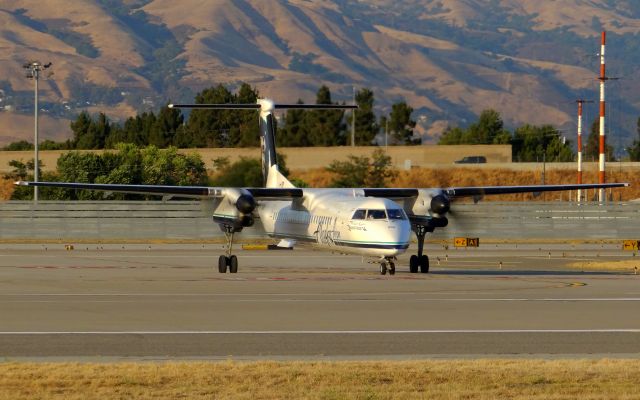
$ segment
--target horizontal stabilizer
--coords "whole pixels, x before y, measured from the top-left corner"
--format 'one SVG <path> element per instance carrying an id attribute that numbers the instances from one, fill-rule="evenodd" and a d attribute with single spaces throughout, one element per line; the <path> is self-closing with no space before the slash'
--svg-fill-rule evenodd
<path id="1" fill-rule="evenodd" d="M 256 103 L 252 103 L 250 104 L 169 104 L 168 107 L 171 108 L 180 108 L 203 109 L 243 109 L 256 110 L 261 108 L 261 105 Z"/>
<path id="2" fill-rule="evenodd" d="M 258 110 L 263 108 L 262 104 L 256 103 L 252 103 L 248 104 L 169 104 L 168 108 L 179 108 L 202 109 L 235 109 Z M 319 110 L 342 109 L 357 109 L 358 105 L 332 104 L 272 104 L 274 109 L 300 109 Z"/>

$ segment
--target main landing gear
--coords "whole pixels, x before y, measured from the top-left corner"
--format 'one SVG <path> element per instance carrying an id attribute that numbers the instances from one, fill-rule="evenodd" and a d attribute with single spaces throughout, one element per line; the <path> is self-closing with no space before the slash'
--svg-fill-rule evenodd
<path id="1" fill-rule="evenodd" d="M 409 268 L 411 273 L 417 273 L 419 268 L 421 273 L 429 273 L 429 259 L 427 255 L 423 254 L 424 242 L 425 237 L 428 230 L 426 226 L 422 225 L 414 225 L 413 227 L 417 237 L 418 241 L 418 255 L 412 255 L 410 258 Z"/>
<path id="2" fill-rule="evenodd" d="M 384 258 L 380 263 L 380 275 L 385 275 L 388 271 L 390 275 L 394 275 L 395 273 L 395 263 L 393 262 L 394 258 Z"/>
<path id="3" fill-rule="evenodd" d="M 226 273 L 228 268 L 229 273 L 237 273 L 238 269 L 238 260 L 236 256 L 231 254 L 232 250 L 233 238 L 235 231 L 233 227 L 228 226 L 224 226 L 223 229 L 227 240 L 227 244 L 226 255 L 220 255 L 218 263 L 218 269 L 220 273 Z"/>

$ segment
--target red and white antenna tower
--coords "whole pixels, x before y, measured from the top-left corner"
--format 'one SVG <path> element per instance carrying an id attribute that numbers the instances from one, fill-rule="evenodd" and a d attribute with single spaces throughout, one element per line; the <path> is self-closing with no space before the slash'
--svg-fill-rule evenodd
<path id="1" fill-rule="evenodd" d="M 602 30 L 600 57 L 600 74 L 599 78 L 600 84 L 600 109 L 599 132 L 599 183 L 603 184 L 606 182 L 605 173 L 605 83 L 607 79 L 605 71 L 605 54 L 606 32 Z M 605 189 L 601 188 L 599 191 L 599 202 L 601 203 L 605 201 Z"/>
<path id="2" fill-rule="evenodd" d="M 582 141 L 583 121 L 582 117 L 583 113 L 583 104 L 588 103 L 592 103 L 594 102 L 582 99 L 575 100 L 578 104 L 578 115 L 577 138 L 577 158 L 578 163 L 577 182 L 578 184 L 582 184 L 582 148 L 583 150 Z M 580 202 L 582 201 L 582 190 L 578 189 L 577 197 L 577 201 Z"/>

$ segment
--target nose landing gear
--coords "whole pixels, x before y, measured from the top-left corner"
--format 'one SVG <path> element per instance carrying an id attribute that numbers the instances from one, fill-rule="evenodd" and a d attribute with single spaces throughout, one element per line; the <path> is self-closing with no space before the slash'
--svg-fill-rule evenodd
<path id="1" fill-rule="evenodd" d="M 388 271 L 390 275 L 395 275 L 395 263 L 394 263 L 392 258 L 386 258 L 380 262 L 380 275 L 385 275 Z"/>
<path id="2" fill-rule="evenodd" d="M 227 241 L 226 255 L 220 255 L 218 262 L 218 269 L 219 273 L 226 273 L 228 268 L 229 273 L 237 273 L 238 269 L 238 260 L 236 256 L 231 254 L 232 250 L 233 238 L 235 231 L 233 227 L 227 226 L 223 227 Z"/>
<path id="3" fill-rule="evenodd" d="M 411 273 L 417 273 L 419 268 L 421 273 L 429 273 L 429 259 L 427 255 L 423 254 L 424 245 L 424 241 L 426 234 L 428 230 L 426 226 L 422 225 L 414 225 L 414 231 L 416 234 L 418 242 L 418 254 L 410 257 L 409 269 Z"/>

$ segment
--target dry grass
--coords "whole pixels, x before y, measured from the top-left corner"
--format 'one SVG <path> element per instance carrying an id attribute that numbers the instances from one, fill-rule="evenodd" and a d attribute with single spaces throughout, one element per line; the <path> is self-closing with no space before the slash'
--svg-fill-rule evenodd
<path id="1" fill-rule="evenodd" d="M 290 398 L 313 399 L 410 399 L 414 398 L 443 399 L 578 399 L 640 399 L 639 382 L 640 360 L 450 360 L 391 362 L 227 362 L 215 363 L 193 362 L 88 364 L 70 363 L 0 363 L 0 399 L 123 399 L 127 398 L 146 399 L 168 398 L 201 399 L 223 398 L 244 399 L 277 399 Z"/>
<path id="2" fill-rule="evenodd" d="M 387 184 L 392 187 L 419 187 L 423 188 L 436 187 L 467 186 L 533 185 L 541 184 L 541 171 L 517 171 L 505 169 L 479 169 L 475 170 L 464 168 L 438 169 L 414 168 L 408 171 L 399 171 L 398 177 Z M 640 186 L 638 182 L 637 173 L 633 171 L 609 171 L 607 175 L 607 182 L 628 182 L 632 184 L 630 188 L 618 189 L 613 189 L 612 193 L 616 201 L 622 196 L 622 200 L 626 200 L 640 198 Z M 306 171 L 295 171 L 292 175 L 309 183 L 310 187 L 328 187 L 333 179 L 333 174 L 322 169 L 314 169 Z M 558 193 L 535 197 L 531 194 L 524 194 L 489 196 L 484 200 L 504 201 L 543 200 L 568 199 L 568 192 L 562 194 Z M 576 180 L 576 172 L 568 170 L 551 170 L 546 173 L 545 184 L 573 184 Z M 595 177 L 584 175 L 584 182 L 594 182 Z M 593 195 L 594 191 L 588 191 L 589 195 Z"/>
<path id="3" fill-rule="evenodd" d="M 572 268 L 575 268 L 585 270 L 601 270 L 624 271 L 634 273 L 640 273 L 640 258 L 634 258 L 634 259 L 610 261 L 597 261 L 575 262 L 567 265 Z"/>
<path id="4" fill-rule="evenodd" d="M 15 188 L 13 180 L 9 179 L 0 178 L 0 200 L 9 200 L 11 197 Z"/>

